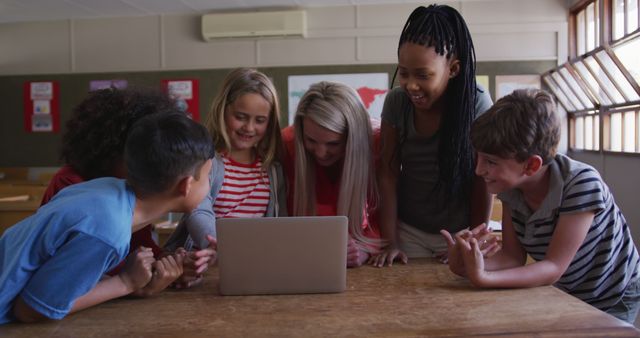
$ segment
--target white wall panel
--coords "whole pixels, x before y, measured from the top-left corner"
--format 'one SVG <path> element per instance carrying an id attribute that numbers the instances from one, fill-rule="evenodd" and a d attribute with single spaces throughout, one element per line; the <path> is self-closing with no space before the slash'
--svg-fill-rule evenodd
<path id="1" fill-rule="evenodd" d="M 542 22 L 567 22 L 567 13 L 564 2 L 559 0 L 549 0 L 545 1 L 535 0 L 489 0 L 487 1 L 463 1 L 461 4 L 461 12 L 465 20 L 468 24 L 489 23 L 487 24 L 500 23 L 519 23 Z"/>
<path id="2" fill-rule="evenodd" d="M 75 50 L 75 69 L 79 72 L 151 70 L 160 69 L 160 32 L 159 17 L 155 16 L 147 17 L 106 19 L 78 20 L 74 22 Z"/>
<path id="3" fill-rule="evenodd" d="M 354 62 L 355 58 L 355 38 L 317 39 L 291 39 L 275 40 L 263 40 L 258 43 L 259 53 L 259 64 L 267 66 L 310 65 L 325 64 L 349 64 Z"/>
<path id="4" fill-rule="evenodd" d="M 313 7 L 307 9 L 307 25 L 309 30 L 326 29 L 356 28 L 356 9 L 352 6 L 334 6 L 332 7 Z"/>
<path id="5" fill-rule="evenodd" d="M 397 53 L 398 37 L 364 37 L 358 38 L 357 60 L 362 62 L 379 63 L 397 63 Z"/>
<path id="6" fill-rule="evenodd" d="M 425 4 L 400 4 L 396 5 L 365 5 L 357 7 L 357 21 L 358 27 L 397 27 L 397 34 L 399 35 L 406 20 L 413 10 L 417 7 Z M 455 8 L 455 3 L 450 5 Z"/>
<path id="7" fill-rule="evenodd" d="M 556 59 L 557 55 L 557 34 L 554 32 L 512 33 L 481 33 L 473 34 L 473 37 L 477 60 L 482 61 L 521 60 L 543 60 Z"/>
<path id="8" fill-rule="evenodd" d="M 52 21 L 48 22 L 0 24 L 0 74 L 53 73 L 71 72 L 70 61 L 70 50 L 69 21 Z"/>

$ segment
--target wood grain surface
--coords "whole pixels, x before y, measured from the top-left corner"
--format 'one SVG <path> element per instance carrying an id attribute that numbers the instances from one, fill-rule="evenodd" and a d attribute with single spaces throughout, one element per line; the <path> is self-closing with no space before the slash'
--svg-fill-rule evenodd
<path id="1" fill-rule="evenodd" d="M 526 289 L 500 290 L 481 290 L 473 287 L 467 281 L 452 274 L 447 266 L 430 259 L 414 260 L 407 265 L 398 264 L 390 268 L 375 268 L 366 266 L 348 271 L 348 289 L 345 293 L 314 295 L 235 296 L 219 296 L 217 289 L 217 269 L 209 269 L 203 284 L 188 290 L 169 290 L 149 299 L 125 298 L 111 301 L 69 316 L 62 320 L 29 325 L 15 324 L 0 326 L 0 337 L 168 337 L 289 336 L 298 337 L 321 336 L 421 336 L 440 337 L 444 336 L 557 337 L 613 337 L 640 336 L 635 328 L 551 286 Z"/>

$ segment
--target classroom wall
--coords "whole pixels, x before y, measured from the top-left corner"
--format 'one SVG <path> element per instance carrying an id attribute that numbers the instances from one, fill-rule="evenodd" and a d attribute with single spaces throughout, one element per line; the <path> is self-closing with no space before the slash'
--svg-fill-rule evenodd
<path id="1" fill-rule="evenodd" d="M 205 43 L 200 36 L 200 15 L 173 15 L 0 24 L 0 99 L 2 103 L 0 133 L 0 164 L 6 166 L 57 166 L 60 133 L 27 133 L 23 131 L 22 82 L 60 80 L 61 95 L 60 99 L 61 133 L 71 110 L 86 94 L 89 80 L 127 79 L 130 85 L 157 86 L 162 78 L 188 77 L 200 79 L 200 111 L 205 114 L 219 82 L 229 69 L 240 66 L 258 67 L 272 76 L 281 94 L 286 92 L 287 75 L 384 71 L 392 74 L 396 61 L 397 38 L 407 16 L 418 4 L 404 3 L 391 5 L 337 6 L 308 8 L 308 36 L 304 38 L 223 39 Z M 561 0 L 467 0 L 443 2 L 458 9 L 468 22 L 475 42 L 479 74 L 491 75 L 508 74 L 540 74 L 566 59 L 567 32 L 565 3 Z M 490 76 L 491 86 L 496 85 Z"/>
<path id="2" fill-rule="evenodd" d="M 303 65 L 341 65 L 395 63 L 398 35 L 408 15 L 419 3 L 401 3 L 403 4 L 320 7 L 308 8 L 308 38 L 224 39 L 206 43 L 200 37 L 200 15 L 176 15 L 55 21 L 48 22 L 0 24 L 0 75 L 176 70 L 214 68 L 231 68 L 241 66 L 265 67 Z M 562 0 L 467 0 L 442 2 L 458 9 L 468 22 L 475 44 L 478 61 L 554 60 L 560 63 L 567 59 L 567 16 L 566 3 Z"/>
<path id="3" fill-rule="evenodd" d="M 72 110 L 87 94 L 90 80 L 125 79 L 131 87 L 143 87 L 160 88 L 160 84 L 163 79 L 197 79 L 199 84 L 199 106 L 201 116 L 205 116 L 224 77 L 231 69 L 223 69 L 207 69 L 164 71 L 81 73 L 34 75 L 14 75 L 0 76 L 0 95 L 2 99 L 0 133 L 0 166 L 6 167 L 17 166 L 55 166 L 60 164 L 59 157 L 61 138 L 65 131 L 65 122 L 71 116 Z M 59 133 L 28 133 L 23 128 L 23 83 L 27 81 L 57 81 L 60 88 L 59 108 L 61 124 Z M 264 67 L 258 68 L 272 79 L 278 92 L 281 110 L 281 126 L 287 126 L 288 97 L 287 92 L 288 76 L 296 75 L 359 73 L 387 73 L 391 80 L 396 64 L 384 64 L 335 65 L 275 67 Z M 495 95 L 495 75 L 538 74 L 554 67 L 555 61 L 507 61 L 477 62 L 477 74 L 490 76 L 490 94 Z"/>

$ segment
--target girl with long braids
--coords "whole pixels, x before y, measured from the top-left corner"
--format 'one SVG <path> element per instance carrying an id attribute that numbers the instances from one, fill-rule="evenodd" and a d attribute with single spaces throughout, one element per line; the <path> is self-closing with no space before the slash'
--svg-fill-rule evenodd
<path id="1" fill-rule="evenodd" d="M 440 257 L 446 259 L 447 244 L 438 231 L 445 229 L 452 233 L 486 222 L 489 218 L 491 199 L 483 181 L 474 176 L 474 156 L 469 137 L 470 126 L 477 115 L 488 109 L 493 104 L 488 93 L 477 85 L 475 78 L 475 54 L 471 37 L 464 19 L 455 9 L 441 4 L 417 8 L 411 13 L 404 27 L 399 40 L 397 74 L 400 86 L 391 90 L 386 97 L 382 114 L 381 138 L 382 136 L 381 163 L 379 170 L 380 210 L 380 230 L 386 245 L 382 252 L 369 260 L 371 264 L 377 266 L 391 265 L 396 259 L 406 263 L 408 257 Z"/>

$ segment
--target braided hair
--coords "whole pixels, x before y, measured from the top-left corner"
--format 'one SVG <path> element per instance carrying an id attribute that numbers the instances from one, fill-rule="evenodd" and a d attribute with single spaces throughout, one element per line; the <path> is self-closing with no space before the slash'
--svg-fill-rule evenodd
<path id="1" fill-rule="evenodd" d="M 462 16 L 454 8 L 444 5 L 431 5 L 427 7 L 420 6 L 411 13 L 405 24 L 400 37 L 398 48 L 398 55 L 403 44 L 410 43 L 434 48 L 437 54 L 444 56 L 448 59 L 456 57 L 460 64 L 460 71 L 458 75 L 450 79 L 444 94 L 444 101 L 448 111 L 442 115 L 439 131 L 440 138 L 438 149 L 439 176 L 435 187 L 436 191 L 444 186 L 447 201 L 453 194 L 461 193 L 468 197 L 474 173 L 474 165 L 473 152 L 469 136 L 471 125 L 476 116 L 475 105 L 476 96 L 475 61 L 475 53 L 472 40 L 467 26 Z M 395 153 L 399 152 L 406 138 L 406 134 L 401 136 Z M 393 85 L 398 70 L 396 69 L 392 83 Z"/>

